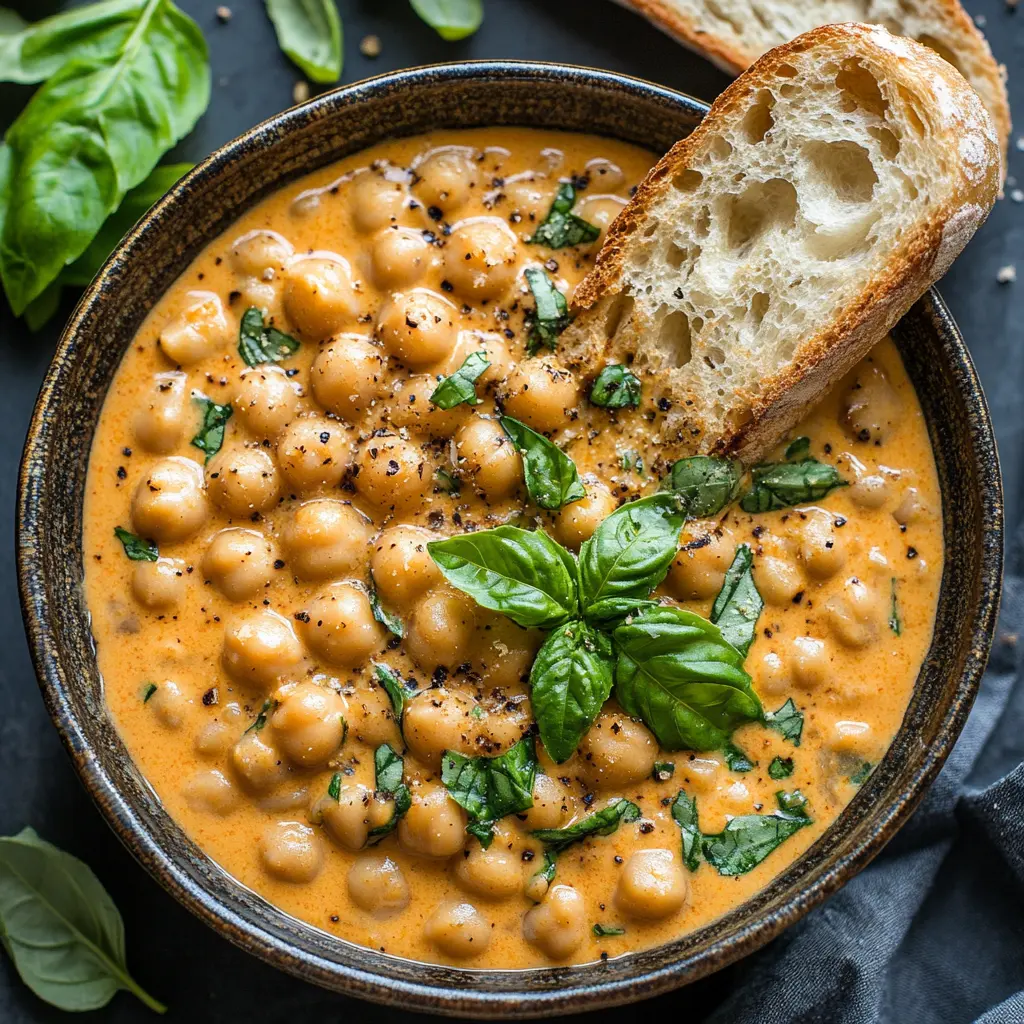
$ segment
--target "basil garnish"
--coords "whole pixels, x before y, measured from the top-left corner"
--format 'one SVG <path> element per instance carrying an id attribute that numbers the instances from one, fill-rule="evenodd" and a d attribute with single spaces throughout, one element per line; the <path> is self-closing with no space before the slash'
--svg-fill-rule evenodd
<path id="1" fill-rule="evenodd" d="M 670 761 L 656 761 L 653 766 L 652 777 L 655 782 L 662 782 L 667 781 L 672 778 L 675 772 L 675 763 Z"/>
<path id="2" fill-rule="evenodd" d="M 678 540 L 684 517 L 676 497 L 668 493 L 659 493 L 622 506 L 603 521 L 592 536 L 580 547 L 579 570 L 583 616 L 594 625 L 606 625 L 626 616 L 638 606 L 665 577 L 678 548 Z"/>
<path id="3" fill-rule="evenodd" d="M 223 445 L 227 420 L 231 418 L 233 411 L 231 404 L 221 405 L 204 396 L 196 396 L 195 401 L 201 407 L 203 415 L 200 431 L 192 438 L 191 444 L 205 453 L 205 461 L 207 464 Z"/>
<path id="4" fill-rule="evenodd" d="M 888 623 L 890 630 L 897 636 L 901 636 L 903 626 L 898 604 L 897 591 L 897 579 L 892 576 L 890 586 L 890 612 Z"/>
<path id="5" fill-rule="evenodd" d="M 388 611 L 381 605 L 378 592 L 374 586 L 370 592 L 369 596 L 371 609 L 374 617 L 381 624 L 392 634 L 400 639 L 405 638 L 405 628 L 401 618 Z"/>
<path id="6" fill-rule="evenodd" d="M 438 467 L 435 471 L 434 476 L 435 488 L 454 497 L 458 496 L 460 492 L 460 486 L 459 482 L 453 475 L 443 468 Z"/>
<path id="7" fill-rule="evenodd" d="M 264 702 L 254 721 L 244 730 L 244 734 L 251 732 L 260 732 L 266 725 L 270 715 L 278 706 L 278 702 L 273 699 L 267 699 Z"/>
<path id="8" fill-rule="evenodd" d="M 575 620 L 560 627 L 550 634 L 535 658 L 530 677 L 532 707 L 546 752 L 557 763 L 562 763 L 572 756 L 584 734 L 596 718 L 612 689 L 614 661 L 611 642 L 606 635 L 591 628 L 581 621 Z"/>
<path id="9" fill-rule="evenodd" d="M 698 869 L 701 857 L 701 834 L 699 829 L 696 803 L 696 799 L 687 795 L 682 789 L 677 795 L 671 807 L 671 815 L 680 827 L 682 834 L 682 859 L 685 866 L 692 872 Z"/>
<path id="10" fill-rule="evenodd" d="M 531 835 L 543 843 L 547 849 L 556 854 L 561 852 L 575 843 L 592 836 L 605 836 L 613 834 L 623 822 L 634 822 L 642 816 L 639 806 L 624 798 L 618 798 L 599 811 L 578 822 L 563 828 L 534 830 Z"/>
<path id="11" fill-rule="evenodd" d="M 527 354 L 532 356 L 543 346 L 555 351 L 557 347 L 557 338 L 569 324 L 571 319 L 568 312 L 568 306 L 565 298 L 542 269 L 531 267 L 525 270 L 524 275 L 535 300 L 535 310 L 528 312 L 526 316 L 526 322 L 528 326 Z"/>
<path id="12" fill-rule="evenodd" d="M 262 312 L 258 307 L 249 307 L 241 319 L 238 349 L 240 355 L 247 365 L 253 366 L 274 362 L 280 362 L 296 352 L 300 346 L 296 339 L 273 327 L 265 325 Z"/>
<path id="13" fill-rule="evenodd" d="M 696 456 L 675 461 L 661 488 L 679 494 L 684 510 L 689 517 L 701 519 L 715 515 L 734 500 L 738 492 L 743 470 L 739 461 L 705 456 Z"/>
<path id="14" fill-rule="evenodd" d="M 340 801 L 341 790 L 342 786 L 342 775 L 339 771 L 332 775 L 328 788 L 327 795 L 336 802 Z"/>
<path id="15" fill-rule="evenodd" d="M 757 766 L 757 762 L 751 759 L 742 749 L 730 742 L 723 748 L 723 753 L 729 770 L 738 773 L 747 773 Z"/>
<path id="16" fill-rule="evenodd" d="M 411 6 L 421 19 L 434 29 L 442 39 L 449 41 L 460 40 L 474 33 L 482 22 L 484 13 L 482 0 L 410 0 Z"/>
<path id="17" fill-rule="evenodd" d="M 416 688 L 407 684 L 391 667 L 383 663 L 373 662 L 372 664 L 377 681 L 383 686 L 390 700 L 394 716 L 401 726 L 405 704 L 418 692 Z"/>
<path id="18" fill-rule="evenodd" d="M 385 743 L 376 748 L 374 755 L 375 783 L 377 793 L 393 800 L 395 806 L 391 819 L 385 824 L 372 829 L 368 832 L 368 842 L 372 844 L 378 842 L 396 829 L 399 819 L 411 808 L 411 794 L 403 780 L 404 770 L 404 761 L 390 745 Z"/>
<path id="19" fill-rule="evenodd" d="M 430 401 L 444 411 L 462 404 L 477 405 L 482 401 L 477 397 L 475 383 L 491 364 L 484 351 L 478 351 L 470 354 L 455 372 L 442 380 L 430 396 Z"/>
<path id="20" fill-rule="evenodd" d="M 147 703 L 154 695 L 158 691 L 158 686 L 154 683 L 152 681 L 145 683 L 142 692 L 142 699 L 143 703 Z"/>
<path id="21" fill-rule="evenodd" d="M 800 503 L 820 500 L 834 489 L 847 485 L 834 466 L 821 463 L 812 457 L 797 462 L 767 463 L 756 466 L 751 470 L 752 482 L 751 488 L 741 498 L 740 507 L 749 514 L 779 510 Z"/>
<path id="22" fill-rule="evenodd" d="M 342 67 L 342 27 L 335 0 L 266 0 L 266 10 L 274 26 L 280 48 L 302 71 L 309 80 L 321 84 L 338 82 Z"/>
<path id="23" fill-rule="evenodd" d="M 849 777 L 849 782 L 855 785 L 862 785 L 870 775 L 874 767 L 872 762 L 864 761 L 858 771 Z"/>
<path id="24" fill-rule="evenodd" d="M 629 407 L 636 407 L 640 406 L 642 386 L 639 379 L 620 364 L 612 364 L 605 367 L 594 381 L 590 393 L 590 401 L 600 407 L 614 409 Z"/>
<path id="25" fill-rule="evenodd" d="M 159 557 L 159 550 L 155 543 L 145 540 L 119 526 L 114 528 L 114 533 L 122 545 L 126 556 L 132 561 L 157 561 Z"/>
<path id="26" fill-rule="evenodd" d="M 776 755 L 769 765 L 768 772 L 769 776 L 774 780 L 779 780 L 790 777 L 794 770 L 794 763 L 792 758 L 783 758 Z"/>
<path id="27" fill-rule="evenodd" d="M 753 642 L 756 631 L 756 624 L 763 607 L 763 601 L 755 585 L 752 574 L 752 554 L 749 545 L 742 544 L 737 547 L 734 559 L 726 573 L 722 589 L 715 600 L 710 617 L 711 622 L 718 625 L 723 637 L 745 656 Z"/>
<path id="28" fill-rule="evenodd" d="M 492 843 L 494 823 L 501 818 L 533 807 L 533 787 L 537 766 L 533 737 L 526 736 L 499 757 L 469 757 L 448 749 L 442 756 L 442 781 L 453 800 L 467 811 L 470 819 L 467 831 L 476 836 L 485 850 Z"/>
<path id="29" fill-rule="evenodd" d="M 786 461 L 791 461 L 801 456 L 805 456 L 809 453 L 810 445 L 810 439 L 805 436 L 800 436 L 793 440 L 787 447 L 784 453 L 784 457 Z"/>
<path id="30" fill-rule="evenodd" d="M 722 638 L 718 628 L 699 616 L 673 607 L 656 607 L 617 627 L 612 635 L 618 652 L 615 679 L 617 697 L 627 713 L 642 720 L 654 733 L 664 750 L 722 750 L 732 730 L 742 723 L 761 718 L 761 705 L 742 666 L 742 656 Z"/>
<path id="31" fill-rule="evenodd" d="M 579 245 L 595 241 L 600 235 L 600 228 L 588 222 L 571 212 L 576 200 L 576 189 L 571 183 L 563 182 L 559 186 L 551 207 L 545 219 L 538 227 L 534 235 L 527 240 L 529 243 L 541 245 L 554 249 Z"/>
<path id="32" fill-rule="evenodd" d="M 596 922 L 592 927 L 592 933 L 597 938 L 621 936 L 625 934 L 625 929 L 620 927 L 610 926 L 606 926 Z"/>
<path id="33" fill-rule="evenodd" d="M 803 713 L 798 710 L 793 700 L 789 698 L 777 711 L 764 713 L 764 725 L 778 732 L 787 740 L 798 747 L 800 743 L 804 719 Z"/>
<path id="34" fill-rule="evenodd" d="M 529 531 L 510 526 L 502 526 L 491 530 L 462 535 L 428 543 L 427 550 L 450 584 L 466 593 L 484 607 L 504 614 L 523 627 L 552 628 L 575 616 L 577 608 L 576 564 L 573 556 L 541 530 Z"/>
<path id="35" fill-rule="evenodd" d="M 499 422 L 523 459 L 525 481 L 531 501 L 541 508 L 553 511 L 587 496 L 580 479 L 574 462 L 551 441 L 514 418 L 505 416 Z"/>

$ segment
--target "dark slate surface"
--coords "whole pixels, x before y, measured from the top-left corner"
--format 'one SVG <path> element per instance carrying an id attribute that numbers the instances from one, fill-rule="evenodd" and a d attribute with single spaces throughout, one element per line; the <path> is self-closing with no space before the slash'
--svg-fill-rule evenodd
<path id="1" fill-rule="evenodd" d="M 1016 684 L 1015 650 L 1008 636 L 1024 623 L 1013 578 L 993 668 L 963 742 L 923 813 L 941 816 L 948 836 L 935 845 L 919 815 L 876 866 L 764 953 L 673 996 L 591 1017 L 590 1021 L 630 1021 L 656 1014 L 743 1022 L 782 1021 L 1024 1022 L 1024 841 L 1021 768 L 999 783 L 1024 757 L 1020 725 L 1024 695 Z M 6 443 L 0 446 L 0 650 L 0 835 L 27 825 L 92 864 L 125 915 L 130 965 L 139 981 L 171 1006 L 168 1020 L 215 1024 L 245 1020 L 272 1024 L 353 1014 L 361 1021 L 398 1021 L 411 1015 L 353 1002 L 294 981 L 233 948 L 177 905 L 123 850 L 81 790 L 45 713 L 33 677 L 18 608 L 13 543 L 17 465 L 28 419 L 58 333 L 55 326 L 32 338 L 0 305 L 0 404 L 5 410 Z M 345 83 L 404 66 L 462 59 L 508 57 L 572 62 L 636 74 L 710 100 L 727 83 L 726 76 L 606 0 L 487 0 L 487 21 L 474 39 L 446 45 L 411 14 L 404 0 L 340 0 L 346 33 Z M 1008 570 L 1019 573 L 1024 354 L 1024 204 L 1009 197 L 1002 201 L 940 287 L 966 337 L 987 389 L 1001 447 L 1007 502 Z M 234 0 L 231 23 L 218 24 L 215 0 L 178 0 L 200 23 L 210 42 L 215 85 L 209 112 L 175 156 L 196 161 L 233 136 L 289 104 L 297 73 L 278 52 L 259 0 Z M 1024 102 L 1024 12 L 1014 13 L 1000 0 L 966 0 L 971 13 L 982 18 L 998 60 L 1021 73 L 1011 80 L 1011 95 Z M 64 1016 L 35 1000 L 0 957 L 0 1022 L 56 1022 Z M 120 1024 L 150 1016 L 123 993 L 107 1009 L 85 1017 Z M 0 87 L 0 123 L 13 116 L 30 91 Z M 383 53 L 375 62 L 359 56 L 358 41 L 370 31 L 381 36 Z M 924 883 L 907 851 L 930 842 Z M 1011 144 L 1010 172 L 1024 185 L 1024 148 Z M 997 270 L 1019 260 L 1021 282 L 999 285 Z M 25 12 L 37 17 L 45 5 L 25 2 Z M 896 932 L 883 921 L 900 917 Z"/>

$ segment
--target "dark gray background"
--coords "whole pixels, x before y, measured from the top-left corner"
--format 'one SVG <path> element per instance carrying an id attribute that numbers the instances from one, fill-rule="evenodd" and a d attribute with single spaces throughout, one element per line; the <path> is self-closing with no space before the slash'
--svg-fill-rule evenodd
<path id="1" fill-rule="evenodd" d="M 205 1024 L 246 1020 L 272 1024 L 352 1013 L 365 1022 L 409 1019 L 413 1016 L 347 1000 L 304 985 L 237 950 L 183 910 L 122 849 L 77 782 L 40 700 L 23 633 L 16 588 L 13 541 L 17 468 L 29 416 L 58 334 L 57 323 L 35 337 L 13 320 L 0 298 L 0 407 L 6 409 L 0 459 L 0 833 L 13 834 L 26 824 L 90 864 L 110 890 L 126 919 L 130 968 L 141 983 L 170 1006 L 168 1020 Z M 917 916 L 927 936 L 931 912 L 936 929 L 956 924 L 938 955 L 927 947 L 884 978 L 885 995 L 844 1008 L 833 997 L 772 1001 L 771 990 L 786 979 L 773 956 L 830 927 L 830 914 L 856 891 L 877 893 L 885 877 L 877 866 L 771 949 L 677 994 L 588 1018 L 593 1021 L 628 1021 L 673 1011 L 695 1022 L 716 1010 L 732 1022 L 856 1020 L 969 1021 L 1024 986 L 1024 898 L 1019 880 L 998 873 L 939 875 L 939 883 L 958 889 L 960 903 L 929 910 L 930 896 Z M 710 100 L 727 84 L 726 76 L 607 0 L 486 0 L 487 20 L 473 39 L 445 44 L 410 12 L 405 0 L 338 0 L 346 28 L 344 83 L 405 66 L 473 58 L 508 57 L 579 63 L 638 75 Z M 1008 569 L 1016 569 L 1022 459 L 1020 399 L 1024 373 L 1024 205 L 1007 195 L 940 287 L 962 328 L 987 390 L 1002 452 L 1008 516 Z M 260 0 L 233 0 L 231 23 L 221 26 L 215 16 L 216 0 L 177 0 L 199 22 L 210 44 L 214 87 L 209 111 L 174 156 L 195 161 L 240 132 L 289 105 L 298 73 L 279 53 Z M 971 719 L 976 737 L 962 775 L 949 775 L 958 787 L 970 768 L 976 786 L 990 783 L 1019 763 L 1024 753 L 1015 707 L 1024 713 L 1021 686 L 1011 695 L 1015 657 L 1005 620 L 987 693 Z M 1014 13 L 1000 0 L 966 0 L 968 11 L 981 16 L 996 57 L 1011 69 L 1011 96 L 1024 101 L 1024 11 Z M 50 1022 L 65 1016 L 36 1000 L 0 955 L 0 1023 Z M 85 1018 L 121 1022 L 152 1019 L 130 996 L 120 993 L 109 1007 Z M 952 982 L 954 964 L 969 948 L 998 937 L 970 979 Z M 6 87 L 0 89 L 0 125 L 13 117 L 31 90 Z M 372 31 L 384 43 L 382 56 L 372 62 L 358 54 L 360 38 Z M 1024 185 L 1024 151 L 1010 142 L 1010 173 Z M 1020 283 L 999 285 L 997 269 L 1019 260 Z M 1024 1004 L 1015 1004 L 985 1021 L 1024 1022 Z M 940 848 L 943 869 L 954 873 L 960 845 Z M 835 967 L 835 950 L 815 967 L 824 980 Z M 37 18 L 53 6 L 25 3 L 22 13 Z M 904 945 L 923 942 L 912 927 L 895 938 Z M 60 322 L 71 312 L 72 296 L 66 295 Z M 856 945 L 856 930 L 839 945 Z M 970 844 L 968 811 L 962 839 Z"/>

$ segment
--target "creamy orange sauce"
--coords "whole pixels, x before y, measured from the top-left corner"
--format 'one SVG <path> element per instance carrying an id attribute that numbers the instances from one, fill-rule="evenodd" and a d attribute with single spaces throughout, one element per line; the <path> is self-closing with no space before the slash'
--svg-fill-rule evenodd
<path id="1" fill-rule="evenodd" d="M 645 393 L 640 410 L 611 413 L 586 401 L 596 368 L 560 375 L 557 351 L 526 357 L 524 312 L 534 308 L 522 271 L 541 265 L 567 294 L 590 269 L 599 242 L 553 252 L 527 243 L 563 179 L 586 175 L 574 212 L 605 229 L 653 161 L 646 152 L 605 139 L 501 127 L 390 142 L 310 175 L 263 201 L 207 247 L 153 310 L 117 371 L 93 445 L 85 512 L 86 587 L 108 706 L 135 760 L 177 823 L 228 872 L 287 912 L 344 939 L 419 960 L 505 968 L 588 961 L 661 943 L 711 921 L 753 894 L 815 842 L 857 790 L 850 778 L 882 757 L 902 718 L 932 632 L 943 550 L 938 485 L 921 409 L 893 344 L 885 340 L 795 431 L 849 483 L 815 504 L 752 516 L 731 505 L 713 521 L 688 523 L 675 564 L 655 595 L 707 616 L 738 543 L 750 544 L 764 608 L 746 665 L 766 710 L 793 699 L 806 718 L 799 747 L 759 723 L 744 725 L 732 738 L 757 764 L 746 773 L 730 771 L 721 752 L 659 752 L 651 734 L 610 702 L 575 756 L 555 766 L 537 743 L 542 781 L 530 812 L 503 819 L 488 857 L 464 831 L 465 816 L 438 786 L 440 750 L 497 755 L 532 727 L 527 674 L 542 635 L 522 630 L 446 585 L 424 551 L 425 541 L 508 522 L 543 528 L 574 550 L 616 504 L 653 492 L 668 468 L 644 442 L 656 397 Z M 680 876 L 680 831 L 668 808 L 680 788 L 697 798 L 701 829 L 716 833 L 733 816 L 774 811 L 776 790 L 801 790 L 814 819 L 745 875 L 723 877 L 706 863 Z M 360 850 L 368 823 L 319 821 L 330 778 L 374 790 L 373 750 L 384 741 L 403 752 L 414 811 L 379 845 Z M 554 515 L 527 504 L 520 460 L 495 425 L 496 403 L 556 441 L 579 466 L 589 498 Z M 527 924 L 543 849 L 528 830 L 577 821 L 617 796 L 635 801 L 644 817 L 561 854 L 554 883 L 576 891 L 565 914 Z M 247 369 L 237 350 L 240 317 L 251 305 L 302 344 L 277 367 Z M 643 849 L 670 850 L 679 906 L 631 901 L 621 882 L 633 854 Z M 492 365 L 477 383 L 481 404 L 440 412 L 428 402 L 433 386 L 474 351 L 486 351 Z M 194 391 L 234 408 L 220 453 L 209 462 L 191 442 L 202 421 Z M 385 662 L 422 689 L 408 704 L 403 737 L 369 662 Z M 113 531 L 117 525 L 158 543 L 161 562 L 129 561 Z M 366 595 L 372 583 L 407 633 L 399 642 L 372 619 Z M 450 901 L 474 908 L 468 924 L 436 908 Z M 793 759 L 791 778 L 769 777 L 774 757 Z M 654 781 L 653 761 L 673 761 L 673 777 Z M 247 731 L 268 699 L 274 700 L 262 728 Z M 593 924 L 625 929 L 623 935 L 597 938 Z M 891 629 L 893 592 L 902 631 Z M 441 470 L 461 484 L 450 496 Z"/>

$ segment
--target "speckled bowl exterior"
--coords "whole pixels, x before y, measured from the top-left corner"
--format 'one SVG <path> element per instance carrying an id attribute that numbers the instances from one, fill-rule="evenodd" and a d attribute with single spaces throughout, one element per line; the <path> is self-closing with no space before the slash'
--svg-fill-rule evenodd
<path id="1" fill-rule="evenodd" d="M 979 381 L 955 324 L 934 290 L 918 302 L 896 330 L 897 342 L 924 408 L 942 487 L 946 549 L 936 632 L 902 726 L 885 759 L 827 833 L 763 891 L 716 922 L 660 947 L 585 966 L 519 971 L 472 971 L 420 964 L 349 944 L 291 918 L 236 882 L 184 835 L 134 765 L 106 711 L 83 592 L 82 510 L 90 445 L 108 387 L 123 353 L 146 315 L 202 247 L 250 206 L 289 180 L 383 139 L 437 128 L 513 124 L 592 132 L 639 144 L 659 153 L 695 127 L 707 107 L 684 95 L 624 76 L 578 68 L 510 62 L 485 62 L 426 68 L 390 74 L 327 94 L 262 124 L 220 150 L 189 174 L 125 239 L 82 300 L 63 335 L 37 403 L 22 462 L 18 515 L 18 572 L 27 631 L 44 699 L 84 784 L 122 841 L 167 890 L 224 936 L 276 966 L 329 989 L 407 1008 L 478 1019 L 552 1016 L 627 1003 L 690 983 L 759 948 L 839 888 L 877 854 L 915 807 L 959 735 L 976 694 L 993 636 L 1001 581 L 1003 519 L 1000 475 L 992 429 Z"/>

